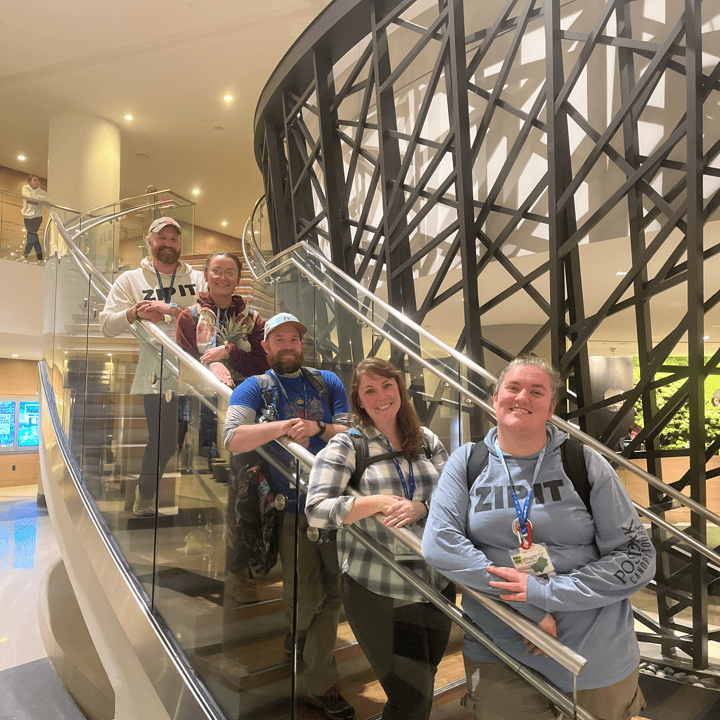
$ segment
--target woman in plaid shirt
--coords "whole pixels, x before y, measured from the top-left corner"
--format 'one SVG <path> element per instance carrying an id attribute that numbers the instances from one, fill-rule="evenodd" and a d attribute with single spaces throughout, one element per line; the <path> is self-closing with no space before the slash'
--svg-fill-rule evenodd
<path id="1" fill-rule="evenodd" d="M 421 537 L 431 496 L 447 458 L 447 452 L 435 434 L 421 426 L 416 412 L 410 401 L 402 373 L 385 360 L 370 358 L 361 362 L 354 373 L 351 390 L 351 404 L 357 425 L 368 441 L 368 458 L 398 450 L 404 454 L 368 465 L 359 483 L 360 499 L 343 494 L 355 467 L 355 455 L 352 442 L 346 433 L 334 436 L 318 454 L 310 476 L 306 512 L 311 526 L 332 529 L 354 523 L 395 555 L 396 559 L 413 570 L 422 579 L 454 602 L 455 587 L 374 522 L 371 516 L 382 512 L 387 527 L 406 527 Z M 384 720 L 427 720 L 431 713 L 435 672 L 448 642 L 451 621 L 364 546 L 345 533 L 338 533 L 338 548 L 344 605 L 351 628 L 383 687 L 388 699 L 382 715 Z M 429 448 L 429 458 L 424 451 L 424 445 Z"/>

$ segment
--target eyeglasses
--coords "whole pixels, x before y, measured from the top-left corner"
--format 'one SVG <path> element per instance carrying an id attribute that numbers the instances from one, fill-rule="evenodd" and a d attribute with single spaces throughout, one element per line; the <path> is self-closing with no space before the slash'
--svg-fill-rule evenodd
<path id="1" fill-rule="evenodd" d="M 219 278 L 224 276 L 228 279 L 235 279 L 239 276 L 236 268 L 232 268 L 225 271 L 217 267 L 213 267 L 208 270 L 209 274 L 215 278 Z"/>

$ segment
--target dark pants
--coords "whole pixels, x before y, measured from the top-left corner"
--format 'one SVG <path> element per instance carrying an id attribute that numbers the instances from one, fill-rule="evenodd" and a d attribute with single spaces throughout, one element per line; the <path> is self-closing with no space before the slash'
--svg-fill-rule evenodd
<path id="1" fill-rule="evenodd" d="M 43 220 L 42 216 L 32 218 L 24 218 L 24 223 L 27 231 L 26 244 L 23 255 L 26 259 L 34 248 L 38 260 L 43 260 L 43 255 L 41 245 L 39 239 L 38 232 Z"/>
<path id="2" fill-rule="evenodd" d="M 144 405 L 148 431 L 148 442 L 142 457 L 141 471 L 138 481 L 139 494 L 144 498 L 148 499 L 155 496 L 160 479 L 169 460 L 175 453 L 177 443 L 178 399 L 176 394 L 169 403 L 160 394 L 144 395 Z"/>
<path id="3" fill-rule="evenodd" d="M 393 599 L 370 592 L 344 572 L 342 576 L 343 602 L 347 618 L 355 636 L 380 682 L 388 698 L 382 714 L 383 720 L 427 720 L 431 714 L 435 674 L 448 644 L 452 621 L 431 603 L 414 603 L 398 607 L 393 607 Z M 451 583 L 441 593 L 455 602 L 455 586 Z"/>

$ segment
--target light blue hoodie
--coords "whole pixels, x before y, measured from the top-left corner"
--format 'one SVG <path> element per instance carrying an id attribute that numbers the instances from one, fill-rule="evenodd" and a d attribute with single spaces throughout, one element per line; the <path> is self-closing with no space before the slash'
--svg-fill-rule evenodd
<path id="1" fill-rule="evenodd" d="M 535 483 L 529 516 L 533 527 L 533 542 L 545 544 L 557 574 L 554 578 L 528 577 L 526 603 L 506 603 L 537 623 L 550 611 L 556 621 L 559 640 L 589 660 L 578 680 L 578 690 L 605 687 L 626 678 L 638 665 L 639 655 L 629 596 L 650 582 L 655 571 L 655 551 L 619 479 L 603 456 L 586 447 L 585 456 L 591 490 L 592 517 L 562 468 L 561 447 L 567 436 L 548 422 L 546 451 Z M 512 567 L 509 551 L 518 549 L 518 540 L 510 528 L 517 517 L 507 476 L 495 449 L 496 428 L 491 429 L 484 441 L 489 451 L 488 462 L 468 494 L 467 463 L 473 444 L 466 444 L 450 455 L 432 499 L 422 547 L 426 560 L 447 578 L 497 598 L 502 592 L 489 586 L 489 580 L 500 580 L 486 571 L 488 565 Z M 526 654 L 521 636 L 471 598 L 463 596 L 463 609 L 502 649 L 527 666 L 537 670 L 564 692 L 573 691 L 572 675 L 551 658 Z M 521 458 L 504 455 L 522 506 L 531 483 L 539 454 Z M 464 653 L 475 661 L 499 661 L 492 653 L 470 637 L 466 637 Z"/>

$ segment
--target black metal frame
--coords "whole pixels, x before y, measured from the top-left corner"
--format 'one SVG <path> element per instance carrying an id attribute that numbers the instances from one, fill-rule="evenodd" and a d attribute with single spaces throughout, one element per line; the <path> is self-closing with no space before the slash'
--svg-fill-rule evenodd
<path id="1" fill-rule="evenodd" d="M 304 239 L 321 247 L 336 265 L 374 291 L 384 285 L 390 302 L 418 324 L 462 292 L 464 317 L 454 344 L 475 361 L 491 367 L 549 341 L 552 359 L 569 379 L 577 400 L 568 401 L 563 414 L 606 443 L 635 404 L 641 404 L 645 428 L 626 452 L 634 452 L 643 442 L 649 472 L 663 477 L 656 437 L 682 405 L 688 403 L 692 439 L 688 471 L 680 483 L 697 502 L 706 502 L 706 479 L 720 473 L 705 469 L 720 443 L 705 447 L 703 378 L 717 369 L 720 353 L 705 361 L 703 338 L 707 314 L 720 302 L 720 288 L 703 284 L 720 245 L 705 229 L 720 203 L 718 190 L 703 196 L 703 183 L 718 182 L 720 66 L 703 70 L 702 52 L 718 55 L 718 31 L 703 31 L 703 4 L 697 0 L 657 0 L 665 15 L 665 23 L 642 16 L 642 3 L 630 0 L 560 2 L 555 0 L 335 0 L 284 57 L 262 94 L 255 116 L 256 157 L 264 175 L 271 232 L 276 252 Z M 702 558 L 685 553 L 657 529 L 653 538 L 663 554 L 656 579 L 660 622 L 641 635 L 668 654 L 680 649 L 699 667 L 707 666 L 707 586 L 714 578 Z M 636 387 L 615 397 L 594 401 L 587 344 L 607 320 L 624 311 L 634 313 L 641 377 Z M 592 273 L 583 267 L 581 245 L 618 237 L 618 227 L 626 227 L 631 267 L 596 308 L 585 300 Z M 485 319 L 508 299 L 523 296 L 530 316 L 539 310 L 546 318 L 519 348 L 503 347 L 489 336 Z M 687 313 L 664 338 L 653 336 L 653 307 L 663 293 L 679 285 L 686 288 Z M 688 366 L 659 381 L 655 377 L 684 335 L 689 343 Z M 493 297 L 480 298 L 483 279 L 499 272 L 508 274 L 507 286 Z M 681 377 L 688 381 L 658 410 L 655 389 Z M 665 131 L 652 149 L 643 154 L 643 123 L 655 123 Z M 623 407 L 605 429 L 596 433 L 597 413 L 618 402 Z M 547 260 L 528 273 L 515 260 L 525 253 L 547 253 Z M 544 51 L 524 61 L 531 32 L 544 39 Z M 519 179 L 537 156 L 546 164 L 520 190 Z M 691 531 L 705 542 L 705 521 L 693 516 Z M 692 630 L 675 619 L 685 607 L 693 610 Z M 505 152 L 489 178 L 488 160 L 503 144 Z M 648 501 L 662 512 L 670 506 L 653 490 Z M 666 90 L 665 106 L 657 108 L 657 88 Z M 595 81 L 598 89 L 584 94 L 578 89 Z M 480 417 L 474 417 L 473 432 L 482 433 Z M 420 286 L 432 264 L 434 278 Z M 681 584 L 691 572 L 691 587 Z"/>

